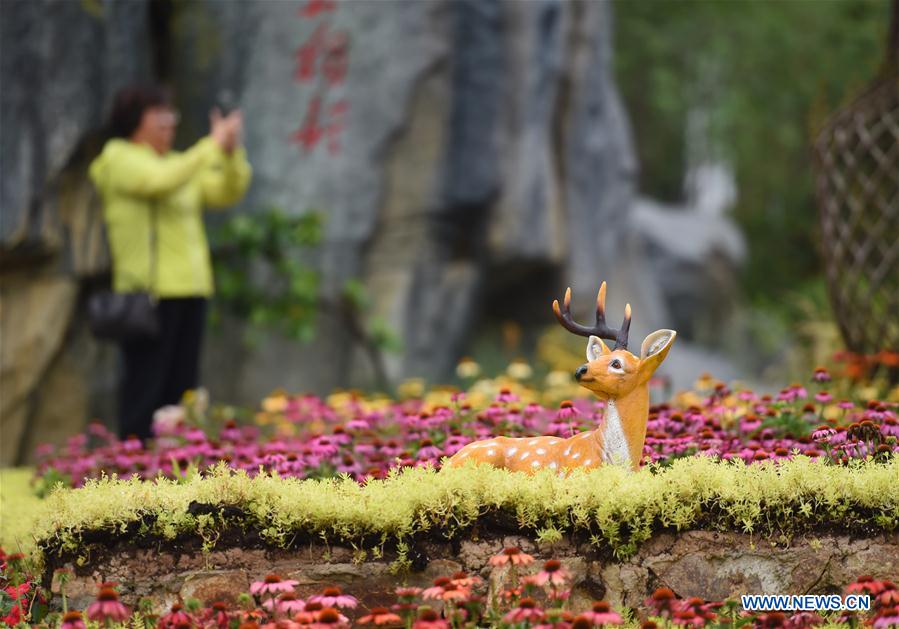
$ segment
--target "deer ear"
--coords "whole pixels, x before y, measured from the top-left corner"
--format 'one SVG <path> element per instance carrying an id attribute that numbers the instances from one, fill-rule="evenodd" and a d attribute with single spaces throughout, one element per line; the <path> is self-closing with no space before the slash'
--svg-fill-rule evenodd
<path id="1" fill-rule="evenodd" d="M 589 338 L 587 346 L 586 355 L 588 362 L 594 361 L 602 355 L 611 353 L 610 351 L 600 338 L 592 334 Z"/>
<path id="2" fill-rule="evenodd" d="M 640 369 L 652 374 L 666 357 L 676 336 L 675 330 L 663 329 L 649 334 L 644 340 L 641 347 L 641 353 L 640 357 L 641 361 Z"/>

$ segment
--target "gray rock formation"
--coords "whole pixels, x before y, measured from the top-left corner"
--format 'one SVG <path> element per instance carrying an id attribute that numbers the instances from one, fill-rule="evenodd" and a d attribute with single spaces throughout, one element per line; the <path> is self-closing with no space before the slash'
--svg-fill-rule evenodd
<path id="1" fill-rule="evenodd" d="M 248 119 L 247 145 L 257 178 L 242 211 L 275 204 L 293 212 L 319 207 L 327 212 L 327 233 L 318 256 L 326 293 L 335 294 L 347 278 L 362 278 L 372 298 L 372 313 L 401 333 L 404 351 L 387 359 L 391 377 L 446 378 L 493 295 L 513 294 L 511 302 L 500 307 L 539 325 L 552 322 L 548 305 L 566 277 L 586 311 L 602 276 L 613 281 L 613 305 L 629 297 L 644 314 L 640 324 L 647 328 L 659 319 L 650 280 L 628 244 L 627 209 L 632 198 L 635 163 L 626 119 L 611 77 L 611 17 L 608 3 L 577 2 L 444 1 L 343 2 L 333 11 L 304 17 L 295 3 L 199 3 L 180 19 L 174 42 L 184 74 L 175 75 L 177 85 L 194 85 L 183 109 L 199 130 L 215 94 L 232 91 Z M 255 400 L 276 384 L 292 389 L 320 389 L 369 380 L 361 354 L 351 360 L 351 340 L 335 326 L 307 348 L 286 346 L 276 337 L 254 352 L 220 346 L 211 352 L 210 367 L 230 352 L 242 352 L 239 377 L 207 370 L 215 396 Z M 349 66 L 345 81 L 331 87 L 318 72 L 313 79 L 298 82 L 296 50 L 325 26 L 329 33 L 345 32 L 349 42 Z M 338 154 L 331 154 L 323 142 L 308 152 L 289 140 L 318 96 L 324 104 L 346 101 L 349 111 Z M 216 50 L 217 62 L 196 73 L 207 49 Z M 222 34 L 203 44 L 203 34 Z M 517 297 L 509 288 L 525 287 Z"/>
<path id="2" fill-rule="evenodd" d="M 180 144 L 190 143 L 206 130 L 209 107 L 229 94 L 246 115 L 246 144 L 256 175 L 249 196 L 236 211 L 249 212 L 275 205 L 295 214 L 314 207 L 326 213 L 326 235 L 314 261 L 323 276 L 323 295 L 334 298 L 348 278 L 362 279 L 371 297 L 370 313 L 400 333 L 404 351 L 387 357 L 387 371 L 394 380 L 410 376 L 445 379 L 482 321 L 514 320 L 533 329 L 552 324 L 549 304 L 569 283 L 575 291 L 575 310 L 588 312 L 600 280 L 610 280 L 609 312 L 621 312 L 627 299 L 636 309 L 633 339 L 671 323 L 656 269 L 646 263 L 645 244 L 629 219 L 636 166 L 626 118 L 611 75 L 611 6 L 608 2 L 486 0 L 234 2 L 203 0 L 179 3 L 10 0 L 0 3 L 2 14 L 2 181 L 0 241 L 3 275 L 3 335 L 2 464 L 26 456 L 35 438 L 77 431 L 92 413 L 109 419 L 115 380 L 115 349 L 95 343 L 84 335 L 80 303 L 86 280 L 108 268 L 97 204 L 83 174 L 86 163 L 99 149 L 96 132 L 115 88 L 158 73 L 175 86 L 183 116 Z M 203 373 L 215 399 L 251 406 L 274 387 L 325 392 L 336 386 L 371 384 L 369 364 L 341 325 L 322 312 L 316 340 L 305 347 L 274 336 L 253 350 L 243 347 L 237 323 L 208 338 Z M 297 141 L 318 101 L 318 131 Z M 340 78 L 340 50 L 347 51 L 346 75 Z M 696 375 L 683 369 L 684 383 Z"/>
<path id="3" fill-rule="evenodd" d="M 123 0 L 92 2 L 5 0 L 0 5 L 0 161 L 0 301 L 0 466 L 14 462 L 40 438 L 57 441 L 81 429 L 101 399 L 109 399 L 112 386 L 105 390 L 113 364 L 108 351 L 76 331 L 80 280 L 108 267 L 99 208 L 83 173 L 110 97 L 122 85 L 150 75 L 150 48 L 147 5 Z"/>

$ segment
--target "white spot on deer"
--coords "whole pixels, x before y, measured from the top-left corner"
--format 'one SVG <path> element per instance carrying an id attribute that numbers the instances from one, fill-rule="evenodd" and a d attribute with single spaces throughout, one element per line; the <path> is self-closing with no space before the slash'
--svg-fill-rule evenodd
<path id="1" fill-rule="evenodd" d="M 536 453 L 540 455 L 544 455 L 546 452 L 547 451 L 543 448 L 538 448 L 537 450 L 536 448 Z"/>
<path id="2" fill-rule="evenodd" d="M 495 454 L 495 450 L 491 449 L 487 451 L 487 455 L 489 456 L 493 456 Z"/>
<path id="3" fill-rule="evenodd" d="M 537 438 L 532 440 L 527 443 L 532 446 L 537 444 L 538 442 Z"/>
<path id="4" fill-rule="evenodd" d="M 567 447 L 564 452 L 564 456 L 569 456 L 571 451 L 571 447 Z"/>
<path id="5" fill-rule="evenodd" d="M 573 454 L 572 453 L 571 458 L 576 459 L 580 457 L 580 453 L 578 452 L 577 452 Z"/>
<path id="6" fill-rule="evenodd" d="M 559 466 L 558 465 L 556 462 L 552 462 L 549 464 L 549 468 L 551 469 L 555 469 Z"/>
<path id="7" fill-rule="evenodd" d="M 506 456 L 513 456 L 518 450 L 519 449 L 515 447 L 511 447 L 506 450 Z"/>
<path id="8" fill-rule="evenodd" d="M 548 441 L 549 445 L 554 445 L 559 442 L 558 441 L 558 440 L 555 439 Z"/>
<path id="9" fill-rule="evenodd" d="M 541 464 L 540 462 L 535 460 L 531 463 L 532 467 L 536 468 L 540 466 Z"/>
<path id="10" fill-rule="evenodd" d="M 468 457 L 467 456 L 471 453 L 467 451 L 463 451 L 460 455 L 460 458 Z"/>
<path id="11" fill-rule="evenodd" d="M 585 438 L 589 438 L 591 435 L 591 433 L 589 432 L 585 432 L 580 435 L 580 438 L 584 439 Z"/>
<path id="12" fill-rule="evenodd" d="M 522 454 L 520 458 L 522 460 L 526 459 L 531 453 L 530 452 L 526 452 Z"/>
<path id="13" fill-rule="evenodd" d="M 590 465 L 591 461 L 591 459 L 586 459 L 584 462 L 584 464 L 585 466 Z"/>

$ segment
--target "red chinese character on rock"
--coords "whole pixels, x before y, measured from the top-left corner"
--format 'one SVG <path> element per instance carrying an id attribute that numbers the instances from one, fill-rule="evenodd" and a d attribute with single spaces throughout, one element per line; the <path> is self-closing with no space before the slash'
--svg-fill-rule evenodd
<path id="1" fill-rule="evenodd" d="M 348 64 L 349 38 L 345 32 L 341 31 L 330 34 L 326 39 L 324 59 L 322 68 L 327 83 L 331 86 L 341 83 L 346 76 Z"/>
<path id="2" fill-rule="evenodd" d="M 314 17 L 324 12 L 333 12 L 336 6 L 336 0 L 307 0 L 304 6 L 300 9 L 299 14 L 301 17 L 310 18 Z"/>
<path id="3" fill-rule="evenodd" d="M 313 78 L 315 74 L 317 60 L 322 50 L 323 44 L 325 37 L 325 25 L 319 25 L 306 42 L 299 47 L 296 52 L 297 68 L 295 74 L 295 80 L 301 81 L 305 82 Z"/>
<path id="4" fill-rule="evenodd" d="M 349 43 L 349 38 L 344 31 L 328 33 L 326 24 L 320 24 L 308 39 L 296 51 L 297 68 L 295 74 L 295 80 L 305 82 L 313 78 L 316 74 L 318 59 L 323 57 L 322 69 L 329 85 L 333 86 L 343 81 L 347 71 Z"/>
<path id="5" fill-rule="evenodd" d="M 321 107 L 321 98 L 316 96 L 311 101 L 302 125 L 300 129 L 294 132 L 291 136 L 291 140 L 302 145 L 306 152 L 310 152 L 317 144 L 323 135 L 325 130 L 319 124 L 319 115 Z"/>
<path id="6" fill-rule="evenodd" d="M 333 155 L 340 153 L 340 148 L 339 137 L 343 130 L 345 124 L 344 120 L 349 108 L 348 102 L 342 100 L 332 104 L 329 108 L 329 123 L 327 128 L 328 136 L 328 146 L 329 152 Z"/>

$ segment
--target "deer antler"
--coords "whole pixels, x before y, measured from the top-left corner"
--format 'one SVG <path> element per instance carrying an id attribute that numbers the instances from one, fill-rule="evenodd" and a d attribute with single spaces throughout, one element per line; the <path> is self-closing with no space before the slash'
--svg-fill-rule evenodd
<path id="1" fill-rule="evenodd" d="M 625 317 L 621 328 L 617 330 L 607 326 L 605 318 L 606 281 L 603 281 L 598 293 L 596 303 L 596 324 L 591 328 L 574 322 L 570 311 L 571 289 L 567 288 L 561 309 L 558 300 L 553 300 L 553 311 L 560 324 L 572 333 L 587 337 L 593 335 L 610 340 L 614 339 L 616 343 L 614 349 L 627 349 L 628 334 L 631 318 L 631 305 L 627 304 L 625 310 Z"/>

